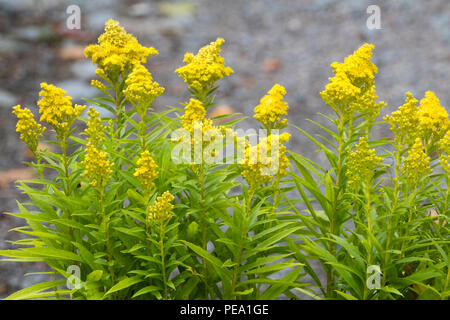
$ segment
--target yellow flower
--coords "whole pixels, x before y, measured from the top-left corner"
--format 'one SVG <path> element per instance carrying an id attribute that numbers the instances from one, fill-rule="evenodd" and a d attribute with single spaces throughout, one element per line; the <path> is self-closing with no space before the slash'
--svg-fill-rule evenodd
<path id="1" fill-rule="evenodd" d="M 142 118 L 144 116 L 147 109 L 151 104 L 153 100 L 164 92 L 164 88 L 160 87 L 158 83 L 153 81 L 153 79 L 150 73 L 143 65 L 140 64 L 135 66 L 132 72 L 125 81 L 126 87 L 124 91 L 125 97 L 136 107 L 139 114 Z"/>
<path id="2" fill-rule="evenodd" d="M 34 120 L 34 115 L 29 109 L 25 108 L 22 109 L 20 105 L 18 105 L 13 107 L 13 114 L 17 115 L 18 121 L 16 127 L 16 132 L 19 132 L 21 134 L 20 138 L 29 148 L 33 153 L 35 153 L 39 144 L 40 139 L 42 138 L 42 134 L 45 130 L 45 127 L 43 127 Z"/>
<path id="3" fill-rule="evenodd" d="M 107 87 L 101 82 L 97 80 L 93 79 L 95 80 L 91 80 L 91 85 L 99 90 L 103 92 L 106 92 L 107 91 Z"/>
<path id="4" fill-rule="evenodd" d="M 439 100 L 432 91 L 427 91 L 424 98 L 420 101 L 420 105 L 418 111 L 418 115 L 420 123 L 420 130 L 426 139 L 431 137 L 432 140 L 436 141 L 440 139 L 447 131 L 450 127 L 450 121 L 448 118 L 448 114 L 445 109 L 445 108 L 441 106 Z"/>
<path id="5" fill-rule="evenodd" d="M 41 115 L 40 121 L 46 122 L 53 127 L 58 134 L 62 134 L 68 131 L 76 118 L 83 112 L 86 107 L 78 105 L 72 106 L 71 97 L 65 95 L 66 91 L 53 85 L 45 83 L 41 83 L 42 90 L 40 92 L 41 99 L 38 101 L 39 111 Z"/>
<path id="6" fill-rule="evenodd" d="M 346 175 L 348 179 L 348 184 L 351 189 L 356 189 L 357 186 L 361 184 L 361 181 L 370 182 L 374 175 L 374 171 L 378 164 L 382 162 L 384 159 L 376 155 L 376 151 L 374 149 L 370 149 L 366 137 L 360 137 L 359 142 L 356 146 L 354 151 L 350 152 L 348 161 L 347 166 L 347 170 Z"/>
<path id="7" fill-rule="evenodd" d="M 368 88 L 372 86 L 374 81 L 374 76 L 377 72 L 377 66 L 370 61 L 372 55 L 372 51 L 375 47 L 371 44 L 366 43 L 359 48 L 351 55 L 345 58 L 344 63 L 333 62 L 331 65 L 334 73 L 337 74 L 341 72 L 345 73 L 354 86 L 361 88 L 364 87 Z"/>
<path id="8" fill-rule="evenodd" d="M 137 162 L 138 167 L 135 171 L 134 176 L 137 177 L 141 184 L 146 187 L 150 188 L 154 186 L 153 180 L 157 177 L 158 174 L 157 169 L 157 165 L 151 156 L 148 150 L 142 152 L 140 157 Z"/>
<path id="9" fill-rule="evenodd" d="M 112 169 L 113 164 L 109 162 L 107 153 L 99 150 L 97 146 L 96 146 L 90 142 L 87 144 L 85 157 L 82 163 L 86 169 L 82 176 L 87 176 L 89 181 L 92 186 L 98 189 L 104 188 L 109 180 L 112 174 Z"/>
<path id="10" fill-rule="evenodd" d="M 401 171 L 404 176 L 408 182 L 415 185 L 422 177 L 432 172 L 432 170 L 429 165 L 430 159 L 424 151 L 424 148 L 421 142 L 420 138 L 416 138 L 415 142 L 408 154 L 407 158 L 404 161 Z"/>
<path id="11" fill-rule="evenodd" d="M 204 107 L 202 102 L 196 99 L 191 98 L 189 102 L 185 107 L 185 114 L 181 117 L 184 128 L 192 134 L 193 134 L 194 130 L 194 126 L 195 122 L 201 122 L 202 128 L 203 133 L 212 127 L 212 120 L 205 118 L 206 114 L 206 111 Z"/>
<path id="12" fill-rule="evenodd" d="M 232 73 L 234 71 L 229 67 L 225 67 L 225 60 L 220 56 L 221 46 L 226 40 L 219 38 L 214 42 L 209 43 L 211 44 L 205 46 L 198 51 L 197 55 L 190 53 L 185 53 L 184 61 L 188 64 L 179 68 L 175 71 L 188 85 L 189 88 L 198 92 L 202 92 L 210 89 L 214 86 L 215 82 Z"/>
<path id="13" fill-rule="evenodd" d="M 158 197 L 154 204 L 150 208 L 151 215 L 149 213 L 148 219 L 154 222 L 159 225 L 163 225 L 171 219 L 172 215 L 172 211 L 174 207 L 171 203 L 175 198 L 168 190 L 162 194 L 163 195 Z"/>
<path id="14" fill-rule="evenodd" d="M 439 141 L 440 155 L 439 159 L 440 159 L 439 163 L 440 163 L 443 170 L 449 174 L 450 174 L 450 129 L 449 129 L 444 137 Z"/>
<path id="15" fill-rule="evenodd" d="M 89 111 L 87 113 L 89 116 L 87 127 L 83 133 L 87 135 L 88 137 L 88 142 L 90 142 L 94 145 L 98 147 L 102 145 L 105 139 L 105 135 L 104 132 L 106 127 L 101 123 L 101 119 L 99 117 L 100 113 L 96 111 L 93 107 L 90 107 Z"/>
<path id="16" fill-rule="evenodd" d="M 261 138 L 259 144 L 255 146 L 249 145 L 248 140 L 245 140 L 245 159 L 241 165 L 242 172 L 241 173 L 242 177 L 247 181 L 251 189 L 255 189 L 261 184 L 269 182 L 274 176 L 278 176 L 280 178 L 287 175 L 286 169 L 291 165 L 286 155 L 286 147 L 281 144 L 288 141 L 291 135 L 286 132 L 280 135 L 271 135 L 267 137 Z M 273 139 L 278 140 L 278 153 L 276 150 L 272 150 L 272 145 Z M 272 172 L 275 168 L 276 172 Z"/>
<path id="17" fill-rule="evenodd" d="M 419 130 L 419 121 L 418 108 L 417 106 L 418 100 L 414 98 L 410 92 L 406 92 L 406 98 L 405 103 L 401 106 L 389 116 L 386 116 L 382 119 L 391 125 L 391 130 L 395 135 L 396 142 L 402 145 L 405 143 L 409 145 L 413 143 L 420 133 Z"/>
<path id="18" fill-rule="evenodd" d="M 380 109 L 387 105 L 383 102 L 374 102 L 378 98 L 375 93 L 374 76 L 377 72 L 377 68 L 370 60 L 372 56 L 373 45 L 366 43 L 345 59 L 343 63 L 335 62 L 331 64 L 335 76 L 329 79 L 330 83 L 326 85 L 325 90 L 320 93 L 323 100 L 329 106 L 336 112 L 350 119 L 356 111 L 363 115 L 366 120 L 373 121 L 379 114 Z"/>
<path id="19" fill-rule="evenodd" d="M 114 77 L 123 71 L 128 67 L 130 71 L 135 65 L 146 62 L 147 58 L 158 54 L 157 50 L 152 47 L 147 48 L 140 45 L 136 38 L 126 32 L 119 24 L 120 23 L 111 19 L 105 23 L 105 31 L 98 39 L 98 44 L 88 46 L 85 50 L 86 57 L 91 58 L 93 64 L 97 65 L 98 68 L 102 70 L 99 75 L 102 79 L 107 75 Z"/>
<path id="20" fill-rule="evenodd" d="M 254 111 L 255 113 L 254 118 L 261 123 L 268 129 L 281 129 L 287 126 L 287 119 L 280 120 L 283 116 L 287 115 L 287 111 L 289 107 L 287 102 L 283 101 L 283 96 L 287 93 L 284 87 L 276 83 L 261 100 L 259 105 L 255 107 Z"/>

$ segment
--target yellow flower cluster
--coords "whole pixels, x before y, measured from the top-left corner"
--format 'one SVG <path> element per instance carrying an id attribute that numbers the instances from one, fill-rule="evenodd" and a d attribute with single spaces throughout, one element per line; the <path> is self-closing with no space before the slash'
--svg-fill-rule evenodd
<path id="1" fill-rule="evenodd" d="M 87 127 L 83 133 L 87 135 L 88 137 L 88 142 L 92 143 L 92 145 L 99 147 L 104 143 L 105 137 L 104 131 L 106 127 L 101 123 L 101 119 L 99 118 L 100 114 L 100 113 L 96 111 L 93 107 L 90 107 L 89 111 L 87 113 L 89 116 Z"/>
<path id="2" fill-rule="evenodd" d="M 65 95 L 66 91 L 53 85 L 45 83 L 41 83 L 42 90 L 40 92 L 41 99 L 38 101 L 39 111 L 41 115 L 40 121 L 46 122 L 53 127 L 58 134 L 62 134 L 68 131 L 74 120 L 83 112 L 86 107 L 78 105 L 72 106 L 71 97 Z"/>
<path id="3" fill-rule="evenodd" d="M 343 63 L 335 62 L 331 64 L 335 76 L 329 79 L 331 81 L 320 94 L 325 103 L 329 106 L 336 112 L 346 117 L 351 118 L 356 111 L 364 115 L 366 119 L 371 120 L 375 119 L 379 114 L 380 109 L 387 105 L 383 102 L 374 102 L 378 98 L 375 93 L 374 76 L 377 72 L 377 67 L 370 61 L 374 46 L 370 44 L 364 44 L 351 55 L 345 59 Z"/>
<path id="4" fill-rule="evenodd" d="M 410 92 L 406 92 L 406 98 L 405 103 L 401 106 L 389 116 L 386 116 L 382 119 L 391 125 L 391 131 L 395 134 L 395 138 L 400 145 L 406 143 L 409 145 L 413 143 L 419 134 L 419 125 L 420 123 L 418 115 L 418 108 L 417 106 L 418 100 L 414 98 Z"/>
<path id="5" fill-rule="evenodd" d="M 155 98 L 159 96 L 163 93 L 165 89 L 159 86 L 158 82 L 154 82 L 150 72 L 142 65 L 136 65 L 131 73 L 126 80 L 126 88 L 124 91 L 125 96 L 136 108 L 141 118 L 145 116 L 145 113 Z"/>
<path id="6" fill-rule="evenodd" d="M 448 118 L 448 114 L 445 109 L 440 104 L 438 99 L 433 92 L 427 91 L 424 98 L 420 102 L 418 107 L 418 100 L 414 98 L 410 92 L 406 93 L 406 102 L 389 116 L 385 116 L 384 120 L 391 125 L 391 131 L 395 134 L 395 138 L 400 145 L 406 144 L 411 145 L 415 142 L 416 138 L 421 138 L 426 142 L 432 142 L 439 141 L 450 128 L 450 121 Z"/>
<path id="7" fill-rule="evenodd" d="M 192 134 L 193 134 L 194 130 L 194 126 L 195 122 L 201 122 L 202 128 L 203 133 L 212 127 L 212 120 L 205 118 L 206 114 L 206 111 L 204 107 L 202 102 L 196 99 L 191 98 L 189 102 L 185 107 L 185 114 L 181 117 L 184 128 Z"/>
<path id="8" fill-rule="evenodd" d="M 90 183 L 93 187 L 99 190 L 105 187 L 112 174 L 112 168 L 113 164 L 107 159 L 108 157 L 107 153 L 98 149 L 99 148 L 90 142 L 87 144 L 85 157 L 82 163 L 86 169 L 82 176 L 87 176 Z"/>
<path id="9" fill-rule="evenodd" d="M 131 71 L 135 65 L 146 62 L 147 58 L 158 54 L 157 50 L 152 47 L 148 48 L 140 45 L 136 38 L 126 32 L 119 24 L 120 23 L 111 19 L 105 23 L 105 31 L 98 39 L 98 44 L 88 46 L 85 50 L 86 57 L 91 58 L 93 63 L 102 71 L 97 73 L 101 78 L 105 78 L 106 74 L 113 78 L 126 69 L 126 67 Z"/>
<path id="10" fill-rule="evenodd" d="M 449 174 L 450 174 L 450 129 L 446 134 L 439 142 L 440 154 L 441 152 L 439 159 L 440 159 L 439 163 L 440 163 L 443 170 Z"/>
<path id="11" fill-rule="evenodd" d="M 158 174 L 157 169 L 157 165 L 151 156 L 148 150 L 142 152 L 140 157 L 137 162 L 138 167 L 135 171 L 134 176 L 137 177 L 141 184 L 147 188 L 150 188 L 154 186 L 153 180 L 157 177 Z"/>
<path id="12" fill-rule="evenodd" d="M 420 130 L 425 139 L 430 138 L 434 141 L 438 141 L 441 137 L 442 138 L 450 127 L 450 121 L 448 118 L 448 114 L 445 109 L 445 108 L 441 106 L 439 100 L 436 96 L 433 91 L 427 91 L 424 98 L 420 102 L 420 104 L 418 112 L 418 116 L 420 120 Z"/>
<path id="13" fill-rule="evenodd" d="M 17 115 L 18 121 L 16 127 L 16 132 L 19 132 L 21 134 L 20 138 L 29 148 L 33 153 L 35 153 L 39 144 L 40 139 L 42 138 L 42 134 L 45 130 L 45 127 L 43 127 L 35 121 L 33 114 L 28 108 L 23 108 L 19 105 L 13 107 L 13 114 Z"/>
<path id="14" fill-rule="evenodd" d="M 148 219 L 153 221 L 158 225 L 163 225 L 171 219 L 172 215 L 172 211 L 174 207 L 171 202 L 175 199 L 173 195 L 168 191 L 167 191 L 162 194 L 163 195 L 158 197 L 154 204 L 150 208 L 151 215 L 149 213 Z"/>
<path id="15" fill-rule="evenodd" d="M 287 93 L 284 87 L 276 83 L 261 100 L 259 105 L 255 107 L 254 111 L 255 113 L 254 118 L 258 121 L 263 124 L 265 128 L 270 129 L 281 129 L 287 127 L 287 119 L 280 119 L 284 116 L 287 115 L 287 111 L 289 107 L 287 102 L 283 101 L 283 96 Z"/>
<path id="16" fill-rule="evenodd" d="M 409 150 L 407 158 L 404 160 L 403 165 L 401 169 L 402 174 L 403 174 L 408 182 L 415 184 L 424 176 L 432 172 L 432 170 L 429 165 L 430 159 L 426 154 L 420 138 L 416 138 L 415 142 L 410 150 Z"/>
<path id="17" fill-rule="evenodd" d="M 291 165 L 286 155 L 286 147 L 282 144 L 288 141 L 290 137 L 290 133 L 284 133 L 280 135 L 271 135 L 267 137 L 261 138 L 259 143 L 255 146 L 250 146 L 247 140 L 245 140 L 245 160 L 241 165 L 242 170 L 241 174 L 247 182 L 251 188 L 255 188 L 262 184 L 270 181 L 274 176 L 278 176 L 280 178 L 287 175 L 286 169 Z M 278 153 L 276 150 L 272 150 L 272 142 L 276 143 L 278 139 Z M 272 168 L 276 168 L 276 172 L 272 172 Z"/>
<path id="18" fill-rule="evenodd" d="M 376 155 L 376 151 L 370 148 L 366 137 L 360 137 L 359 142 L 356 146 L 354 151 L 350 152 L 348 161 L 347 166 L 347 170 L 346 175 L 348 179 L 348 184 L 351 189 L 356 189 L 358 185 L 360 185 L 362 181 L 370 182 L 374 175 L 374 171 L 378 164 L 380 164 L 384 159 Z"/>
<path id="19" fill-rule="evenodd" d="M 232 73 L 234 71 L 229 67 L 225 67 L 225 61 L 219 54 L 221 50 L 220 48 L 225 41 L 224 39 L 218 38 L 215 42 L 211 42 L 210 44 L 203 47 L 198 51 L 197 55 L 190 53 L 185 53 L 184 62 L 188 64 L 179 68 L 175 71 L 188 85 L 189 88 L 199 92 L 203 92 L 210 89 L 214 86 L 215 82 Z"/>

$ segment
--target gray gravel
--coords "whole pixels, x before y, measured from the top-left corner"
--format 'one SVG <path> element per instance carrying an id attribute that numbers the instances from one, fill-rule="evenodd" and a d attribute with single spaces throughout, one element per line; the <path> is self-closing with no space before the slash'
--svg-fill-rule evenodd
<path id="1" fill-rule="evenodd" d="M 305 118 L 318 119 L 317 112 L 329 113 L 319 94 L 332 74 L 330 64 L 334 61 L 341 61 L 366 41 L 375 44 L 373 60 L 380 70 L 376 79 L 378 96 L 389 104 L 383 114 L 390 112 L 404 101 L 405 91 L 411 91 L 416 98 L 421 98 L 427 90 L 433 90 L 447 109 L 450 103 L 449 79 L 450 69 L 450 2 L 446 0 L 419 1 L 415 0 L 377 1 L 354 0 L 340 1 L 323 0 L 309 1 L 280 0 L 274 1 L 219 0 L 165 1 L 50 1 L 0 0 L 0 146 L 3 151 L 0 155 L 0 171 L 23 167 L 24 149 L 14 131 L 14 119 L 10 114 L 11 103 L 20 103 L 36 110 L 40 82 L 56 83 L 65 88 L 75 99 L 94 94 L 88 85 L 93 68 L 84 61 L 59 59 L 60 48 L 93 43 L 107 20 L 114 17 L 143 44 L 157 48 L 161 54 L 151 59 L 149 67 L 154 77 L 166 90 L 165 95 L 156 101 L 155 108 L 160 111 L 167 105 L 178 105 L 188 97 L 184 83 L 173 71 L 182 64 L 183 56 L 186 51 L 196 52 L 200 47 L 219 37 L 224 37 L 223 55 L 235 73 L 222 81 L 216 100 L 250 117 L 241 125 L 256 128 L 257 124 L 251 117 L 259 100 L 276 82 L 286 87 L 290 123 L 300 126 L 310 132 L 316 131 Z M 0 262 L 0 298 L 16 290 L 40 280 L 36 276 L 23 277 L 24 273 L 45 269 L 41 264 L 30 265 Z M 290 148 L 323 163 L 323 159 L 305 139 L 291 128 Z M 82 30 L 68 32 L 65 28 L 65 8 L 70 4 L 79 4 L 82 12 Z M 19 220 L 0 215 L 0 249 L 9 248 L 5 240 L 18 239 L 18 235 L 6 231 L 21 224 Z M 6 188 L 0 189 L 0 211 L 16 211 L 15 199 L 21 197 L 11 184 Z M 369 30 L 366 26 L 368 4 L 377 4 L 381 10 L 381 30 Z M 380 130 L 379 135 L 390 134 L 385 130 Z"/>

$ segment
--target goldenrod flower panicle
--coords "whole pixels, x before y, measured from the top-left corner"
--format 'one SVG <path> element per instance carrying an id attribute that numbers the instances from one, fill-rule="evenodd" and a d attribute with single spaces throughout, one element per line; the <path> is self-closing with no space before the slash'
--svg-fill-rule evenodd
<path id="1" fill-rule="evenodd" d="M 205 46 L 198 51 L 197 55 L 190 53 L 185 53 L 184 61 L 188 64 L 179 68 L 175 71 L 188 85 L 189 88 L 199 92 L 203 92 L 209 90 L 214 86 L 215 82 L 232 73 L 233 71 L 230 67 L 226 67 L 224 59 L 219 54 L 221 50 L 220 48 L 225 41 L 224 39 L 218 38 L 217 40 Z"/>
<path id="2" fill-rule="evenodd" d="M 391 125 L 391 131 L 395 134 L 395 138 L 397 142 L 401 145 L 405 143 L 409 145 L 413 143 L 420 134 L 419 129 L 420 120 L 419 122 L 418 108 L 417 104 L 418 100 L 414 98 L 410 92 L 406 92 L 406 98 L 405 103 L 401 106 L 389 116 L 386 116 L 382 119 Z"/>
<path id="3" fill-rule="evenodd" d="M 71 97 L 65 95 L 66 91 L 53 85 L 45 83 L 41 83 L 42 90 L 40 92 L 41 99 L 38 101 L 39 111 L 41 115 L 40 121 L 46 122 L 53 127 L 58 134 L 62 134 L 68 131 L 76 118 L 83 112 L 86 107 L 78 105 L 72 106 Z"/>
<path id="4" fill-rule="evenodd" d="M 137 177 L 141 184 L 147 188 L 150 188 L 154 186 L 153 180 L 157 177 L 158 173 L 157 170 L 158 166 L 157 165 L 151 156 L 148 150 L 142 152 L 140 157 L 137 162 L 138 167 L 135 171 L 134 176 Z"/>
<path id="5" fill-rule="evenodd" d="M 362 180 L 363 181 L 369 183 L 372 179 L 374 175 L 374 171 L 378 164 L 380 164 L 384 159 L 376 155 L 376 151 L 370 148 L 366 137 L 361 137 L 358 144 L 356 145 L 355 150 L 350 152 L 349 157 L 347 164 L 347 170 L 346 175 L 348 179 L 348 184 L 351 189 L 356 189 Z"/>
<path id="6" fill-rule="evenodd" d="M 99 190 L 105 187 L 110 178 L 112 174 L 112 168 L 113 164 L 108 160 L 108 156 L 106 152 L 100 151 L 98 147 L 93 144 L 90 142 L 87 144 L 85 157 L 81 164 L 85 167 L 85 171 L 82 176 L 87 176 L 91 186 Z"/>
<path id="7" fill-rule="evenodd" d="M 126 86 L 124 93 L 126 98 L 136 107 L 139 114 L 142 118 L 147 110 L 155 98 L 159 96 L 163 93 L 165 89 L 159 86 L 158 82 L 154 82 L 150 72 L 142 65 L 138 63 L 134 68 L 132 72 L 128 77 L 125 82 Z"/>
<path id="8" fill-rule="evenodd" d="M 432 170 L 430 167 L 430 158 L 426 154 L 420 138 L 416 138 L 415 142 L 408 154 L 407 158 L 404 161 L 401 171 L 405 177 L 407 181 L 414 185 L 416 185 L 422 177 L 432 172 Z"/>
<path id="9" fill-rule="evenodd" d="M 289 109 L 287 102 L 283 101 L 283 96 L 287 93 L 284 87 L 276 83 L 261 100 L 259 105 L 254 108 L 255 113 L 254 118 L 258 121 L 263 124 L 265 128 L 270 129 L 281 129 L 287 126 L 287 119 L 280 119 L 287 114 L 287 110 Z"/>
<path id="10" fill-rule="evenodd" d="M 89 111 L 87 113 L 89 116 L 87 127 L 83 133 L 88 136 L 87 140 L 96 146 L 100 147 L 103 143 L 105 139 L 105 134 L 104 132 L 106 128 L 102 123 L 100 117 L 100 113 L 96 111 L 94 107 L 90 107 Z"/>
<path id="11" fill-rule="evenodd" d="M 150 206 L 150 210 L 151 214 L 149 214 L 148 219 L 152 221 L 158 225 L 165 225 L 169 221 L 173 214 L 172 213 L 174 206 L 171 202 L 175 199 L 173 195 L 168 191 L 167 191 L 157 198 L 154 205 Z"/>
<path id="12" fill-rule="evenodd" d="M 430 138 L 435 141 L 436 141 L 443 137 L 447 131 L 450 127 L 450 121 L 448 117 L 448 114 L 445 108 L 441 106 L 439 100 L 436 96 L 433 91 L 427 91 L 424 98 L 420 102 L 418 111 L 418 115 L 420 123 L 420 130 L 422 134 L 426 139 Z"/>
<path id="13" fill-rule="evenodd" d="M 269 135 L 271 136 L 261 138 L 259 142 L 256 146 L 251 146 L 247 140 L 245 140 L 245 161 L 241 165 L 242 170 L 241 175 L 253 189 L 264 183 L 269 182 L 274 176 L 281 178 L 287 175 L 286 169 L 291 165 L 286 155 L 286 147 L 282 144 L 288 141 L 290 137 L 290 133 L 284 133 L 280 135 Z M 272 149 L 272 144 L 278 139 L 278 152 Z"/>
<path id="14" fill-rule="evenodd" d="M 202 102 L 199 100 L 192 98 L 191 98 L 189 102 L 185 107 L 185 112 L 183 116 L 181 117 L 182 121 L 183 127 L 191 133 L 193 132 L 194 128 L 194 123 L 198 121 L 203 123 L 206 119 L 205 117 L 206 115 L 206 111 Z"/>
<path id="15" fill-rule="evenodd" d="M 98 44 L 88 46 L 85 50 L 86 57 L 91 58 L 93 64 L 97 65 L 98 69 L 102 70 L 98 75 L 105 80 L 107 74 L 108 75 L 113 78 L 115 77 L 127 68 L 130 70 L 135 66 L 141 63 L 145 63 L 148 57 L 158 54 L 158 51 L 152 47 L 148 48 L 140 45 L 136 38 L 126 32 L 124 28 L 121 27 L 117 21 L 111 19 L 105 23 L 105 31 L 98 39 Z"/>
<path id="16" fill-rule="evenodd" d="M 18 121 L 16 127 L 16 132 L 19 132 L 21 134 L 20 138 L 29 148 L 33 153 L 35 153 L 39 144 L 39 142 L 42 137 L 43 132 L 45 131 L 45 127 L 43 127 L 35 121 L 33 113 L 27 108 L 23 108 L 19 105 L 13 107 L 13 114 L 17 115 Z"/>
<path id="17" fill-rule="evenodd" d="M 343 63 L 335 62 L 331 64 L 335 76 L 329 79 L 331 81 L 320 94 L 325 103 L 333 109 L 337 113 L 347 118 L 352 118 L 355 112 L 359 112 L 367 121 L 372 121 L 379 115 L 380 109 L 387 105 L 383 102 L 374 102 L 378 98 L 375 93 L 374 77 L 377 72 L 377 68 L 370 60 L 372 56 L 373 45 L 369 44 L 364 44 L 351 55 L 345 59 Z"/>
<path id="18" fill-rule="evenodd" d="M 345 58 L 343 63 L 334 62 L 331 65 L 334 73 L 337 74 L 342 72 L 345 73 L 354 86 L 361 88 L 370 88 L 373 84 L 374 76 L 377 72 L 377 66 L 370 61 L 372 56 L 372 50 L 374 49 L 374 45 L 366 43 L 359 48 L 351 55 Z"/>

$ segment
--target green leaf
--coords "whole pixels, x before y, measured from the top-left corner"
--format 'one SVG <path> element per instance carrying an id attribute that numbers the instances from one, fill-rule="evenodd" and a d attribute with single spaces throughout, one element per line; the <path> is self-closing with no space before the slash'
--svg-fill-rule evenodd
<path id="1" fill-rule="evenodd" d="M 54 288 L 60 285 L 65 285 L 67 281 L 61 280 L 59 281 L 55 281 L 39 283 L 18 291 L 12 294 L 5 298 L 5 300 L 17 300 L 30 299 L 38 297 L 38 295 L 42 293 L 43 290 Z"/>
<path id="2" fill-rule="evenodd" d="M 126 278 L 122 280 L 113 286 L 104 296 L 105 297 L 110 294 L 127 288 L 133 285 L 141 282 L 145 280 L 140 276 L 137 276 L 139 275 L 128 278 Z"/>

